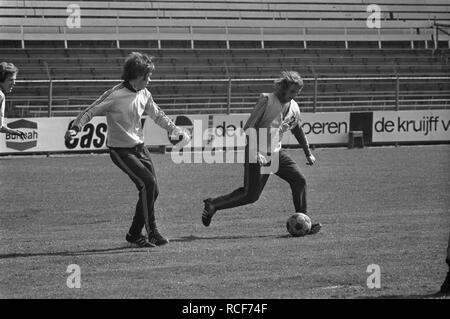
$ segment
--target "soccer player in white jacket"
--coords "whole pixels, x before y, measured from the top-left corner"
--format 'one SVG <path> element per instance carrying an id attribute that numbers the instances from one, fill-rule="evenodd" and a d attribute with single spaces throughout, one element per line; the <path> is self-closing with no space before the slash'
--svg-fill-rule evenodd
<path id="1" fill-rule="evenodd" d="M 115 86 L 107 91 L 85 110 L 79 114 L 65 135 L 66 140 L 73 139 L 82 128 L 86 124 L 96 115 L 106 115 L 108 128 L 107 133 L 107 145 L 110 151 L 110 156 L 115 165 L 128 175 L 135 184 L 139 192 L 139 199 L 137 203 L 132 224 L 126 236 L 126 240 L 134 247 L 153 247 L 165 244 L 169 241 L 159 233 L 156 223 L 154 209 L 154 203 L 158 196 L 158 187 L 154 167 L 148 149 L 144 146 L 143 129 L 141 123 L 142 116 L 146 113 L 156 124 L 165 129 L 171 134 L 183 137 L 186 143 L 190 140 L 189 134 L 181 128 L 176 126 L 165 114 L 154 101 L 151 94 L 146 88 L 150 80 L 151 75 L 154 69 L 154 65 L 150 57 L 138 52 L 133 52 L 126 58 L 122 76 L 123 82 Z M 143 235 L 142 230 L 145 226 L 148 237 Z"/>

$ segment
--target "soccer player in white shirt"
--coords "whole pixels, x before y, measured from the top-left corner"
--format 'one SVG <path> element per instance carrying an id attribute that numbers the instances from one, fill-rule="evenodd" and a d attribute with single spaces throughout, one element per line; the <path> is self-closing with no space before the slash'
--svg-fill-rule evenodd
<path id="1" fill-rule="evenodd" d="M 18 68 L 14 64 L 5 62 L 1 62 L 0 65 L 0 133 L 4 133 L 18 136 L 22 139 L 24 139 L 26 134 L 20 130 L 10 129 L 6 124 L 4 120 L 5 118 L 5 93 L 10 93 L 14 87 L 18 71 Z"/>
<path id="2" fill-rule="evenodd" d="M 303 86 L 303 81 L 298 73 L 293 71 L 285 71 L 275 82 L 275 92 L 261 94 L 252 113 L 244 126 L 244 130 L 252 129 L 257 130 L 258 137 L 262 131 L 267 137 L 267 141 L 261 145 L 272 144 L 262 152 L 258 141 L 258 148 L 253 161 L 251 139 L 246 147 L 246 161 L 244 165 L 244 186 L 239 188 L 228 194 L 214 198 L 204 199 L 204 209 L 202 215 L 203 226 L 209 226 L 214 215 L 217 211 L 254 203 L 260 196 L 270 175 L 262 173 L 262 166 L 266 166 L 274 156 L 278 156 L 278 169 L 273 173 L 289 183 L 291 189 L 293 202 L 296 212 L 307 214 L 306 185 L 306 180 L 295 162 L 281 146 L 281 140 L 284 132 L 290 129 L 304 151 L 309 166 L 313 165 L 316 160 L 310 149 L 305 135 L 301 127 L 300 110 L 298 105 L 293 99 L 301 90 Z M 314 234 L 320 231 L 321 223 L 313 223 L 311 229 L 308 234 Z"/>
<path id="3" fill-rule="evenodd" d="M 146 88 L 154 68 L 151 58 L 138 52 L 133 52 L 126 58 L 122 76 L 123 82 L 115 86 L 107 91 L 85 110 L 78 115 L 71 127 L 65 134 L 65 138 L 71 140 L 95 115 L 106 115 L 108 128 L 107 133 L 107 145 L 110 151 L 110 156 L 115 165 L 128 175 L 135 184 L 139 192 L 139 196 L 132 224 L 126 236 L 126 240 L 134 247 L 151 247 L 165 245 L 169 241 L 159 233 L 156 223 L 154 209 L 154 204 L 159 192 L 154 167 L 148 150 L 144 145 L 143 131 L 141 123 L 142 116 L 146 113 L 153 121 L 171 134 L 181 136 L 187 143 L 190 139 L 189 134 L 184 130 L 176 126 L 165 114 L 153 100 L 151 93 Z M 145 226 L 147 233 L 147 237 L 142 234 L 142 230 Z"/>

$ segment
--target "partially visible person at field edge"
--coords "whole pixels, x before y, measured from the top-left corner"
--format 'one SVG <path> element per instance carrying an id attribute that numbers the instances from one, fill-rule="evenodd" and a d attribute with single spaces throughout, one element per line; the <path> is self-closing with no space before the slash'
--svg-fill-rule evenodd
<path id="1" fill-rule="evenodd" d="M 0 133 L 4 133 L 9 134 L 14 136 L 18 136 L 22 139 L 26 138 L 26 134 L 22 131 L 10 128 L 6 125 L 5 120 L 5 93 L 10 93 L 14 88 L 18 72 L 18 68 L 14 64 L 6 62 L 1 62 L 0 65 Z"/>
<path id="2" fill-rule="evenodd" d="M 449 268 L 445 279 L 440 289 L 440 293 L 448 296 L 449 294 L 450 296 L 450 233 L 449 235 L 449 240 L 447 250 L 446 262 Z"/>

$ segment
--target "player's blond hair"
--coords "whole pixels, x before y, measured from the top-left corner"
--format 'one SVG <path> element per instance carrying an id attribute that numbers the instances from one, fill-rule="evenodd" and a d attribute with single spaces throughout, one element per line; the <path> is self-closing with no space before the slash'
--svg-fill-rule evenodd
<path id="1" fill-rule="evenodd" d="M 286 91 L 292 84 L 296 84 L 300 86 L 302 89 L 303 85 L 303 81 L 301 77 L 298 72 L 294 71 L 282 71 L 280 77 L 275 80 L 274 83 L 275 90 L 282 92 Z"/>

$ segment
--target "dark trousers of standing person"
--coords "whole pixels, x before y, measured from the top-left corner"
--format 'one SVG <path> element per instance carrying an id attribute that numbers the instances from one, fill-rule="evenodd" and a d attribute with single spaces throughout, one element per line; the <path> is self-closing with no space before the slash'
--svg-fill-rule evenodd
<path id="1" fill-rule="evenodd" d="M 263 190 L 270 175 L 261 173 L 262 167 L 257 163 L 249 163 L 248 158 L 248 148 L 246 148 L 246 162 L 244 165 L 244 186 L 237 189 L 226 195 L 211 199 L 211 203 L 217 210 L 221 210 L 240 206 L 252 203 L 258 200 Z M 307 213 L 306 184 L 306 180 L 300 171 L 298 166 L 290 157 L 284 149 L 279 150 L 279 167 L 275 174 L 284 180 L 289 183 L 291 189 L 293 201 L 296 212 Z"/>
<path id="2" fill-rule="evenodd" d="M 445 279 L 444 282 L 441 287 L 440 292 L 448 296 L 450 296 L 450 235 L 449 233 L 449 238 L 446 257 L 446 262 L 449 268 Z"/>
<path id="3" fill-rule="evenodd" d="M 449 271 L 450 269 L 450 233 L 449 236 L 447 251 L 446 262 L 449 267 Z"/>
<path id="4" fill-rule="evenodd" d="M 137 202 L 132 224 L 129 230 L 129 234 L 133 237 L 140 236 L 144 225 L 149 236 L 153 232 L 157 231 L 155 218 L 154 205 L 159 193 L 155 171 L 148 149 L 143 144 L 139 144 L 131 148 L 110 148 L 110 156 L 115 165 L 125 172 L 135 184 L 139 192 L 139 200 Z"/>

